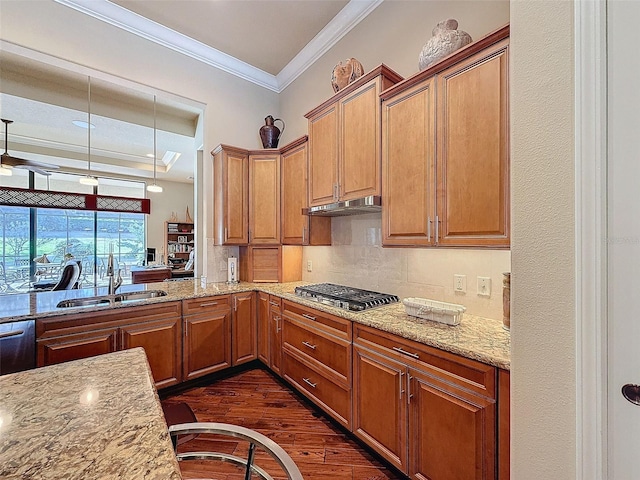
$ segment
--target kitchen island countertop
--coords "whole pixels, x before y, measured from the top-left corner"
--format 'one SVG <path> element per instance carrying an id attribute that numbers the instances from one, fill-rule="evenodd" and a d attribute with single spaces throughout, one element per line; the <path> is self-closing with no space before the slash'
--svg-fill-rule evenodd
<path id="1" fill-rule="evenodd" d="M 182 479 L 143 348 L 133 349 L 7 375 L 0 377 L 0 479 L 46 478 L 90 480 L 94 479 L 119 478 L 131 480 Z"/>
<path id="2" fill-rule="evenodd" d="M 502 321 L 475 316 L 465 313 L 462 322 L 456 327 L 429 321 L 422 321 L 406 314 L 401 303 L 390 305 L 356 313 L 323 304 L 294 295 L 294 288 L 304 282 L 278 283 L 253 283 L 243 282 L 233 285 L 222 283 L 209 283 L 203 288 L 198 279 L 122 286 L 118 293 L 145 290 L 163 290 L 167 292 L 167 296 L 111 305 L 73 308 L 56 308 L 57 303 L 64 299 L 107 295 L 106 287 L 98 288 L 12 295 L 0 295 L 0 323 L 65 314 L 131 307 L 147 304 L 251 291 L 261 291 L 387 332 L 507 370 L 510 368 L 510 333 L 502 328 Z"/>

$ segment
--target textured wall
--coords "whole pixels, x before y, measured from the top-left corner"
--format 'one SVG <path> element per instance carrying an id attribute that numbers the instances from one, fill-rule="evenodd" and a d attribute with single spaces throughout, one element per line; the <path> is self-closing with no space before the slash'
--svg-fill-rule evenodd
<path id="1" fill-rule="evenodd" d="M 512 214 L 513 218 L 511 304 L 512 360 L 512 453 L 512 478 L 522 480 L 546 478 L 558 480 L 575 479 L 575 377 L 574 220 L 573 51 L 573 1 L 530 1 L 518 0 L 511 3 L 511 70 Z"/>
<path id="2" fill-rule="evenodd" d="M 329 282 L 343 284 L 395 294 L 402 298 L 415 296 L 464 305 L 469 313 L 489 318 L 502 319 L 502 273 L 510 270 L 510 252 L 506 250 L 489 250 L 409 248 L 381 248 L 381 214 L 368 214 L 354 217 L 335 217 L 332 222 L 332 237 L 333 243 L 331 247 L 304 247 L 303 280 L 313 282 Z M 491 297 L 477 296 L 477 276 L 491 278 Z M 467 275 L 467 293 L 453 292 L 453 274 Z M 313 271 L 309 274 L 306 270 L 307 260 L 312 260 Z"/>

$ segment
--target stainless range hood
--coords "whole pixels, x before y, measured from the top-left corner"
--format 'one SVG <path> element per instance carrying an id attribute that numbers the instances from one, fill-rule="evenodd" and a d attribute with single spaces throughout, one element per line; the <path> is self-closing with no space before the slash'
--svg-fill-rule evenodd
<path id="1" fill-rule="evenodd" d="M 306 215 L 323 216 L 344 216 L 381 212 L 381 196 L 369 196 L 363 198 L 334 203 L 302 209 L 302 214 Z"/>

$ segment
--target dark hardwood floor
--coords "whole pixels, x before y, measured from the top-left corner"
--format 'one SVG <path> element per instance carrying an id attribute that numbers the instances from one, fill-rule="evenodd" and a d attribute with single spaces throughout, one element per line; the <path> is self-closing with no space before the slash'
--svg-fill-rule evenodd
<path id="1" fill-rule="evenodd" d="M 239 425 L 258 431 L 278 443 L 292 458 L 306 480 L 336 479 L 371 480 L 402 479 L 388 469 L 319 413 L 281 383 L 267 371 L 260 369 L 251 369 L 208 386 L 195 388 L 167 398 L 163 402 L 174 403 L 185 402 L 191 407 L 198 420 L 204 422 L 221 422 Z M 231 464 L 215 461 L 182 461 L 181 468 L 185 479 L 208 478 L 220 480 L 239 480 L 244 478 L 242 469 Z M 228 453 L 246 458 L 248 447 L 247 443 L 228 439 L 201 436 L 179 446 L 179 451 L 214 451 Z M 256 455 L 256 464 L 264 469 L 276 479 L 286 478 L 275 462 L 265 454 L 261 452 Z"/>

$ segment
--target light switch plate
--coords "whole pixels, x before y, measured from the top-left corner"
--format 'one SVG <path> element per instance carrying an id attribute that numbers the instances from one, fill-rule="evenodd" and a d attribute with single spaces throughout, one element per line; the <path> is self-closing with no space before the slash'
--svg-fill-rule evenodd
<path id="1" fill-rule="evenodd" d="M 312 272 L 312 262 L 313 261 L 309 260 L 307 262 L 307 272 Z"/>
<path id="2" fill-rule="evenodd" d="M 477 295 L 482 296 L 491 297 L 491 277 L 477 277 Z"/>

